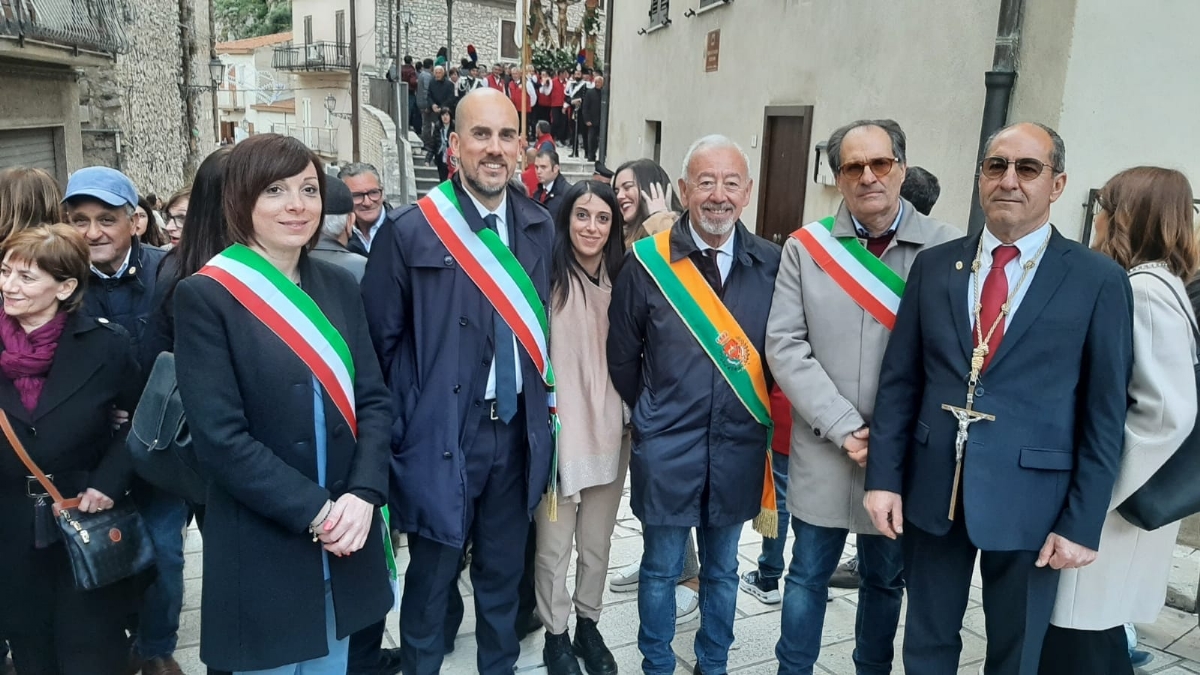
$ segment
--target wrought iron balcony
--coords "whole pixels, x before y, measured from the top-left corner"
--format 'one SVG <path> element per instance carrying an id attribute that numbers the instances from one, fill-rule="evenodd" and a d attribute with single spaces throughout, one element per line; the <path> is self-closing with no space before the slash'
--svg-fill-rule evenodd
<path id="1" fill-rule="evenodd" d="M 134 11 L 127 0 L 0 0 L 0 37 L 16 38 L 19 42 L 34 41 L 74 49 L 105 53 L 111 55 L 127 53 L 130 46 L 125 27 L 131 22 Z"/>
<path id="2" fill-rule="evenodd" d="M 326 71 L 350 71 L 350 47 L 348 43 L 317 41 L 305 44 L 290 44 L 274 47 L 272 65 L 277 70 Z"/>
<path id="3" fill-rule="evenodd" d="M 338 153 L 337 142 L 337 130 L 332 128 L 293 125 L 289 124 L 271 124 L 271 132 L 292 137 L 300 140 L 312 150 L 318 154 L 328 157 L 337 157 Z"/>

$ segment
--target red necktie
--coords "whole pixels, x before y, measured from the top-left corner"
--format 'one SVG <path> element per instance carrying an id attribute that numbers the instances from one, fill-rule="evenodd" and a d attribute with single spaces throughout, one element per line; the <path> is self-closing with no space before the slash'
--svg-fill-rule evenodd
<path id="1" fill-rule="evenodd" d="M 986 338 L 990 329 L 1000 315 L 1002 305 L 1008 301 L 1009 289 L 1004 267 L 1019 255 L 1019 248 L 1011 245 L 999 245 L 992 251 L 992 264 L 983 286 L 980 299 L 981 308 L 974 341 L 977 347 L 981 338 Z M 1000 320 L 988 342 L 988 351 L 984 361 L 983 369 L 985 370 L 998 349 L 1003 338 L 1006 320 Z"/>

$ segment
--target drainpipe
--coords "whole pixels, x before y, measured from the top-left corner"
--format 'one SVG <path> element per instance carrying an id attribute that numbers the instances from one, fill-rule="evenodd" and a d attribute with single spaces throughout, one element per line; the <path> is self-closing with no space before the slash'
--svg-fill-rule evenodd
<path id="1" fill-rule="evenodd" d="M 350 95 L 351 115 L 350 122 L 352 134 L 352 161 L 356 163 L 361 161 L 360 142 L 360 93 L 359 70 L 356 7 L 357 0 L 349 0 L 350 58 L 350 78 L 351 82 Z"/>
<path id="2" fill-rule="evenodd" d="M 601 116 L 599 132 L 599 146 L 597 156 L 598 160 L 608 166 L 607 159 L 609 108 L 609 101 L 611 97 L 611 90 L 614 85 L 614 80 L 612 76 L 612 49 L 613 20 L 615 0 L 609 0 L 606 4 L 604 51 L 605 56 L 604 65 L 606 77 L 604 90 L 602 91 L 601 106 L 600 112 Z"/>
<path id="3" fill-rule="evenodd" d="M 979 202 L 978 175 L 978 164 L 982 160 L 988 138 L 1007 123 L 1011 96 L 1017 76 L 1017 71 L 1024 5 L 1024 0 L 1001 0 L 992 69 L 985 74 L 986 92 L 976 164 L 976 179 L 974 183 L 968 226 L 968 234 L 978 233 L 983 229 L 985 217 Z"/>

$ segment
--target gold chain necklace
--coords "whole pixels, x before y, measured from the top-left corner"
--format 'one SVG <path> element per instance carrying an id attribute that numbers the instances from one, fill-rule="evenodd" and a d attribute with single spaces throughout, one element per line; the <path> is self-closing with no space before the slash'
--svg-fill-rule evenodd
<path id="1" fill-rule="evenodd" d="M 990 340 L 997 328 L 1010 312 L 1013 299 L 1024 283 L 1029 273 L 1040 260 L 1048 245 L 1051 236 L 1047 236 L 1031 260 L 1022 264 L 1022 272 L 1016 284 L 1001 307 L 997 316 L 984 337 L 981 322 L 981 286 L 978 282 L 978 275 L 981 265 L 983 246 L 983 237 L 980 238 L 975 258 L 972 264 L 972 284 L 974 299 L 973 313 L 975 334 L 977 346 L 973 350 L 971 363 L 972 375 L 977 376 L 981 371 L 988 352 Z"/>

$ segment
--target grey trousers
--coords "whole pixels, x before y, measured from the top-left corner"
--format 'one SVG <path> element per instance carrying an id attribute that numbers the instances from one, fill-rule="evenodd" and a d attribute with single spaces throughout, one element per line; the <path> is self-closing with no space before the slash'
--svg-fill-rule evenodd
<path id="1" fill-rule="evenodd" d="M 611 540 L 628 467 L 630 450 L 627 434 L 622 443 L 618 476 L 612 483 L 582 489 L 578 504 L 569 498 L 558 498 L 557 521 L 549 522 L 546 500 L 539 505 L 536 515 L 537 544 L 534 579 L 538 613 L 548 632 L 557 635 L 566 631 L 572 605 L 579 617 L 599 621 L 602 599 L 608 571 Z M 567 576 L 573 546 L 577 553 L 574 597 L 567 590 Z"/>

